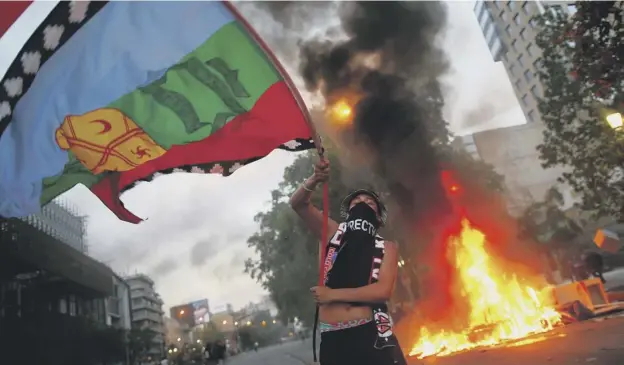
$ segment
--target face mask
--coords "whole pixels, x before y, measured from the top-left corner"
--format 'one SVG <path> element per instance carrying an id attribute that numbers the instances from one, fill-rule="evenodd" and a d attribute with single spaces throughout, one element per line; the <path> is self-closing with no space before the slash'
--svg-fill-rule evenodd
<path id="1" fill-rule="evenodd" d="M 375 231 L 380 227 L 380 223 L 376 213 L 374 209 L 364 202 L 360 202 L 353 206 L 349 211 L 349 215 L 347 219 L 347 226 L 350 230 L 357 229 L 363 225 L 368 228 L 371 224 Z"/>

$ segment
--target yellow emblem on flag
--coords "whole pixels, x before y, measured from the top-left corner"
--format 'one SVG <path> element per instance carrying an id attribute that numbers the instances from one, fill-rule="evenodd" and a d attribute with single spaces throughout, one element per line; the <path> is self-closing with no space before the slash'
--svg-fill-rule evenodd
<path id="1" fill-rule="evenodd" d="M 80 115 L 75 116 L 67 115 L 55 135 L 57 143 L 61 149 L 71 151 L 92 173 L 97 174 L 106 171 L 127 171 L 163 155 L 167 151 L 159 145 L 148 135 L 130 118 L 118 109 L 102 108 Z"/>

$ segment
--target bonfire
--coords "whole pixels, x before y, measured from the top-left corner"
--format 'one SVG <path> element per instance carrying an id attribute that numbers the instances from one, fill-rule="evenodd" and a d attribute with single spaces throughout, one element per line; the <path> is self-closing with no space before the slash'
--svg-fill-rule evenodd
<path id="1" fill-rule="evenodd" d="M 458 293 L 469 307 L 467 325 L 460 330 L 455 329 L 431 328 L 426 325 L 421 328 L 418 339 L 408 355 L 420 358 L 431 356 L 442 356 L 479 347 L 489 347 L 524 338 L 531 335 L 548 331 L 561 322 L 561 318 L 557 311 L 540 300 L 539 289 L 522 282 L 515 274 L 509 274 L 504 264 L 497 262 L 488 254 L 485 235 L 465 218 L 462 221 L 460 233 L 447 239 L 446 259 L 456 269 L 458 284 L 461 289 Z"/>

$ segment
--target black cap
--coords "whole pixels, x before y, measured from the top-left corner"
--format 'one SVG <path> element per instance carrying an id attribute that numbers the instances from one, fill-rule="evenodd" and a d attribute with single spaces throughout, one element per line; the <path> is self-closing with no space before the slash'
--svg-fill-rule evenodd
<path id="1" fill-rule="evenodd" d="M 381 225 L 385 225 L 387 218 L 387 210 L 381 199 L 378 194 L 371 190 L 365 189 L 358 189 L 348 194 L 343 200 L 341 204 L 341 216 L 347 219 L 349 211 L 349 207 L 351 203 L 354 198 L 360 195 L 367 195 L 374 199 L 378 207 L 379 212 L 378 212 L 381 219 Z"/>

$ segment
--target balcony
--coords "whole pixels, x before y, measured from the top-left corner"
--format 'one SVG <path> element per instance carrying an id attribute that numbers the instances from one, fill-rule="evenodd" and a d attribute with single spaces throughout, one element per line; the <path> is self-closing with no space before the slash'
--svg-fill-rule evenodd
<path id="1" fill-rule="evenodd" d="M 163 318 L 160 314 L 147 310 L 139 310 L 133 312 L 133 316 L 132 317 L 133 321 L 149 321 L 159 323 L 161 326 L 163 322 Z"/>

